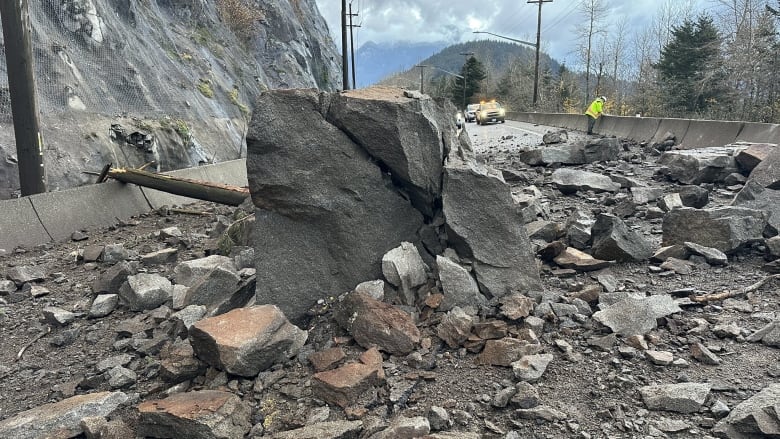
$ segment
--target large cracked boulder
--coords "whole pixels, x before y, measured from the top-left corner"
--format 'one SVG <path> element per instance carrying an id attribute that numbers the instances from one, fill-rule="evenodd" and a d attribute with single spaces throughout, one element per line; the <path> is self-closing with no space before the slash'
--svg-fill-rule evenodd
<path id="1" fill-rule="evenodd" d="M 497 171 L 476 164 L 467 134 L 458 135 L 451 117 L 455 110 L 449 103 L 395 89 L 379 87 L 332 94 L 309 90 L 274 90 L 262 94 L 256 105 L 274 118 L 253 119 L 248 136 L 248 174 L 253 203 L 257 207 L 255 246 L 257 280 L 256 303 L 276 303 L 292 321 L 300 321 L 317 299 L 340 294 L 365 281 L 379 279 L 383 273 L 383 255 L 405 243 L 408 248 L 417 248 L 423 261 L 431 261 L 447 247 L 455 248 L 459 257 L 470 260 L 481 293 L 492 296 L 541 288 L 538 271 L 509 189 Z M 397 282 L 406 303 L 413 303 L 414 283 Z M 387 259 L 384 268 L 393 268 Z"/>
<path id="2" fill-rule="evenodd" d="M 330 99 L 327 117 L 328 121 L 349 135 L 372 157 L 386 166 L 394 178 L 402 181 L 410 196 L 413 205 L 431 217 L 433 202 L 439 195 L 441 188 L 441 171 L 445 154 L 454 144 L 458 143 L 456 130 L 450 129 L 449 112 L 446 119 L 433 100 L 407 99 L 403 93 L 382 88 L 370 88 L 365 90 L 327 95 Z"/>
<path id="3" fill-rule="evenodd" d="M 274 117 L 253 118 L 247 140 L 248 148 L 247 168 L 252 200 L 257 208 L 255 236 L 257 281 L 257 303 L 275 303 L 293 320 L 301 319 L 317 298 L 348 291 L 363 281 L 381 278 L 381 257 L 402 242 L 418 242 L 417 232 L 423 225 L 423 216 L 393 183 L 392 179 L 369 154 L 364 146 L 326 120 L 327 110 L 326 97 L 315 90 L 278 90 L 262 94 L 256 106 Z M 437 127 L 432 123 L 428 129 L 437 131 Z"/>
<path id="4" fill-rule="evenodd" d="M 513 201 L 509 187 L 500 177 L 492 175 L 490 168 L 482 167 L 473 162 L 451 160 L 445 165 L 442 201 L 448 240 L 459 255 L 472 260 L 474 272 L 482 292 L 497 297 L 517 292 L 538 291 L 542 288 L 535 259 L 530 249 L 530 244 L 523 224 L 513 207 Z"/>

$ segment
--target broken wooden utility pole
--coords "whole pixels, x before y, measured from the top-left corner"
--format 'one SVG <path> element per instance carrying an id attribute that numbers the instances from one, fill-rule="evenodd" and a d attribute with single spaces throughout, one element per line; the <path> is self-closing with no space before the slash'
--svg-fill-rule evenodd
<path id="1" fill-rule="evenodd" d="M 31 42 L 32 31 L 27 0 L 17 0 L 13 1 L 0 1 L 0 16 L 2 23 L 10 97 L 19 169 L 20 187 L 22 196 L 46 192 L 46 181 L 43 154 L 43 144 L 40 132 L 35 96 L 32 47 Z"/>
<path id="2" fill-rule="evenodd" d="M 135 169 L 118 168 L 106 170 L 107 177 L 126 183 L 130 183 L 173 194 L 228 205 L 237 206 L 244 202 L 250 194 L 248 188 L 176 177 L 163 174 L 157 174 Z"/>

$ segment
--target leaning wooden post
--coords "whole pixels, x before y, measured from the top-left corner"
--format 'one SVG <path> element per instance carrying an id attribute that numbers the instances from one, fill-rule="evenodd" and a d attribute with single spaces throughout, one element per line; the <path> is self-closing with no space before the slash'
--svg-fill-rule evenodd
<path id="1" fill-rule="evenodd" d="M 21 191 L 22 196 L 46 192 L 46 180 L 43 156 L 43 144 L 40 132 L 35 95 L 35 84 L 33 70 L 33 60 L 31 40 L 32 31 L 27 0 L 0 0 L 0 11 L 6 55 L 6 61 L 18 160 Z"/>

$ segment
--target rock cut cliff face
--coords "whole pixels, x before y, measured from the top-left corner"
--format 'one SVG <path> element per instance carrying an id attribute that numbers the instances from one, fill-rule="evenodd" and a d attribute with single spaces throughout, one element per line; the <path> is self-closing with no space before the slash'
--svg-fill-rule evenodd
<path id="1" fill-rule="evenodd" d="M 254 109 L 251 104 L 262 90 L 300 87 L 336 90 L 341 61 L 314 0 L 30 0 L 30 13 L 34 36 L 35 73 L 49 191 L 90 183 L 95 177 L 83 172 L 99 170 L 106 163 L 133 168 L 151 162 L 153 170 L 163 171 L 238 158 L 244 154 L 246 125 Z M 0 56 L 0 159 L 0 199 L 18 194 L 18 173 L 4 56 Z M 147 143 L 127 142 L 120 131 L 109 129 L 115 122 L 122 126 L 125 136 L 135 132 L 152 135 Z"/>

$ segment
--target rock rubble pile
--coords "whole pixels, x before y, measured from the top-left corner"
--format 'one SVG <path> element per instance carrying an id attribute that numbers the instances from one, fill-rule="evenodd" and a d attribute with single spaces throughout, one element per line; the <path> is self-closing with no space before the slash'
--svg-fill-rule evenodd
<path id="1" fill-rule="evenodd" d="M 276 117 L 255 120 L 249 138 L 251 202 L 234 209 L 213 208 L 207 226 L 161 211 L 121 228 L 124 244 L 86 232 L 59 247 L 15 251 L 4 257 L 0 285 L 0 329 L 11 347 L 0 350 L 0 395 L 31 393 L 17 404 L 0 397 L 0 437 L 152 438 L 353 438 L 688 437 L 745 439 L 779 434 L 780 314 L 778 295 L 756 261 L 780 259 L 779 239 L 765 210 L 729 205 L 737 192 L 757 183 L 765 191 L 776 191 L 761 167 L 775 152 L 757 161 L 738 189 L 721 181 L 679 186 L 652 161 L 650 147 L 624 144 L 616 139 L 588 140 L 588 160 L 561 168 L 562 161 L 526 163 L 515 155 L 471 144 L 468 131 L 456 132 L 447 104 L 391 88 L 334 94 L 306 90 L 268 91 L 259 102 Z M 568 137 L 559 133 L 548 148 L 567 148 Z M 246 231 L 255 230 L 253 246 Z"/>

